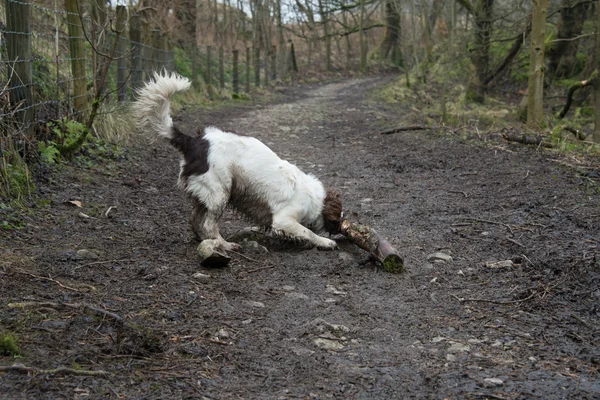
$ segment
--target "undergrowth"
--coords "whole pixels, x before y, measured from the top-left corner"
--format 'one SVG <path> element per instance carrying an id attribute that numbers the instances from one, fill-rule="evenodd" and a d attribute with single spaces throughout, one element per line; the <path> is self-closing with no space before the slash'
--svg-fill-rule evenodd
<path id="1" fill-rule="evenodd" d="M 19 346 L 17 337 L 13 333 L 9 332 L 4 332 L 0 334 L 0 355 L 6 356 L 17 357 L 22 355 L 22 352 Z"/>

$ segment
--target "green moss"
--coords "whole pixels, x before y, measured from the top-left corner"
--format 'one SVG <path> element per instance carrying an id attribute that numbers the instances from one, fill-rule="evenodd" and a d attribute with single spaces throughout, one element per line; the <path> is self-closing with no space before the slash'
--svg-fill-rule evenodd
<path id="1" fill-rule="evenodd" d="M 10 151 L 6 150 L 0 157 L 0 196 L 2 196 L 13 199 L 18 202 L 22 201 L 26 197 L 30 195 L 35 188 L 27 165 L 16 151 Z"/>
<path id="2" fill-rule="evenodd" d="M 403 272 L 404 268 L 403 259 L 398 256 L 388 256 L 383 262 L 383 266 L 385 271 L 391 273 L 399 273 Z"/>
<path id="3" fill-rule="evenodd" d="M 0 355 L 7 356 L 13 356 L 11 357 L 21 356 L 22 354 L 21 350 L 18 345 L 18 341 L 16 337 L 13 333 L 7 332 L 3 332 L 5 333 L 0 334 Z"/>

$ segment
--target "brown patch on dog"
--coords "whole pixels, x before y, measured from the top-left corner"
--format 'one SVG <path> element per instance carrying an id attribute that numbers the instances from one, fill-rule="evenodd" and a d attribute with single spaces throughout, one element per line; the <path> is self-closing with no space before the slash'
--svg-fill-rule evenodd
<path id="1" fill-rule="evenodd" d="M 253 192 L 252 186 L 241 169 L 234 167 L 232 173 L 233 180 L 230 192 L 229 204 L 248 218 L 254 222 L 266 228 L 270 228 L 273 222 L 273 216 L 270 208 L 263 197 Z"/>
<path id="2" fill-rule="evenodd" d="M 174 126 L 172 128 L 173 138 L 170 139 L 171 145 L 181 152 L 184 158 L 185 165 L 184 163 L 181 173 L 181 178 L 185 179 L 192 175 L 201 175 L 205 173 L 209 170 L 208 157 L 208 153 L 210 146 L 209 142 L 204 138 L 204 134 L 194 137 L 187 136 Z"/>
<path id="3" fill-rule="evenodd" d="M 342 215 L 342 203 L 340 194 L 338 192 L 331 190 L 327 190 L 325 197 L 323 201 L 323 209 L 322 214 L 324 222 L 324 229 L 329 233 L 334 234 L 340 232 L 340 226 Z"/>

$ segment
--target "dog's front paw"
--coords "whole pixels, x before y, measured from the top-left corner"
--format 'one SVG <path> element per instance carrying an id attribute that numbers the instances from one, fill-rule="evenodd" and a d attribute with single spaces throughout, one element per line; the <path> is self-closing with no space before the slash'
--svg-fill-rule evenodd
<path id="1" fill-rule="evenodd" d="M 337 243 L 333 240 L 325 238 L 321 238 L 321 239 L 317 245 L 317 248 L 321 250 L 333 250 L 337 248 Z"/>
<path id="2" fill-rule="evenodd" d="M 241 245 L 237 243 L 235 243 L 223 241 L 224 242 L 221 242 L 219 247 L 225 251 L 235 251 L 240 249 L 241 247 Z"/>

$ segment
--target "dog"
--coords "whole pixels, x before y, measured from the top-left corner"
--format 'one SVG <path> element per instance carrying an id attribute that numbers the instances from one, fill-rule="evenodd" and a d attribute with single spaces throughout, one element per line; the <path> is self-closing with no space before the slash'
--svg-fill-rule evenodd
<path id="1" fill-rule="evenodd" d="M 216 247 L 226 251 L 238 248 L 237 244 L 228 242 L 220 235 L 218 223 L 227 205 L 239 211 L 252 221 L 277 234 L 320 249 L 333 249 L 337 247 L 335 241 L 314 233 L 324 231 L 330 234 L 339 233 L 342 214 L 342 203 L 339 193 L 325 189 L 323 184 L 313 175 L 304 173 L 296 166 L 280 158 L 268 147 L 256 138 L 208 127 L 193 137 L 183 134 L 173 123 L 170 113 L 170 98 L 176 93 L 189 89 L 191 81 L 175 73 L 159 72 L 137 91 L 137 98 L 131 107 L 137 126 L 143 132 L 152 132 L 165 139 L 181 153 L 180 169 L 178 183 L 192 201 L 193 209 L 190 221 L 193 233 L 199 241 L 212 240 Z"/>

